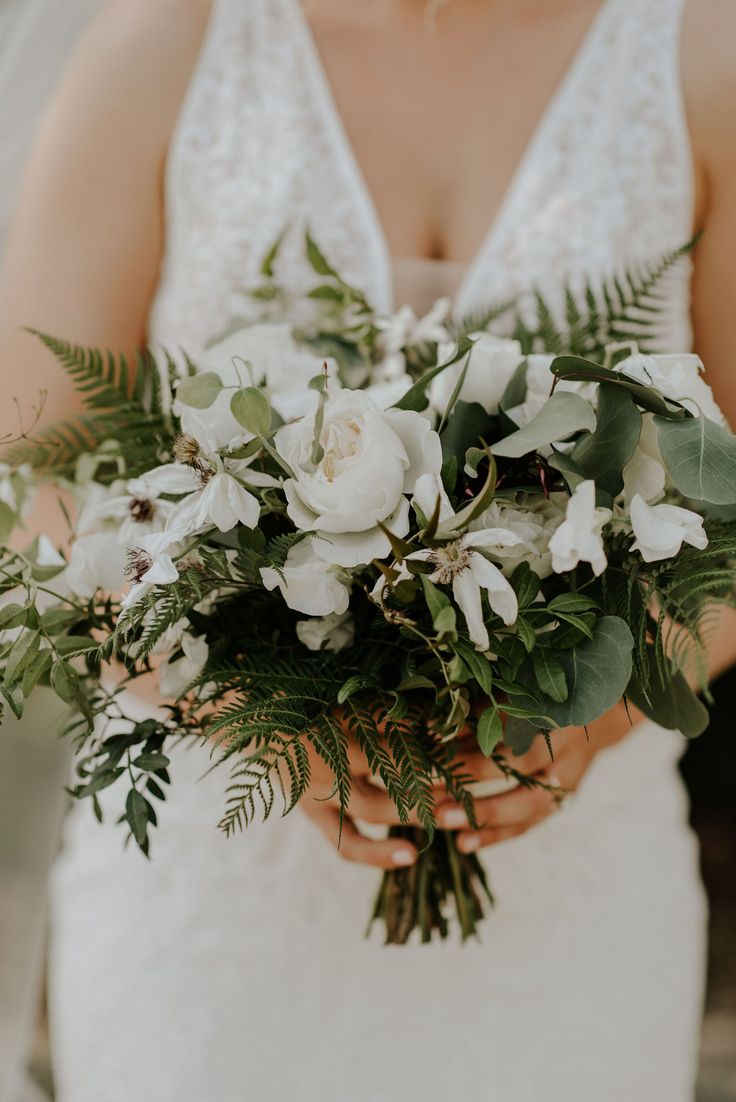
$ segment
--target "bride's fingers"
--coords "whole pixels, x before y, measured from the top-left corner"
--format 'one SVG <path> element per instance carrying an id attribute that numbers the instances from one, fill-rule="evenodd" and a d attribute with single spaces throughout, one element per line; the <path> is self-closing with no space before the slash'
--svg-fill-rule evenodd
<path id="1" fill-rule="evenodd" d="M 519 825 L 486 829 L 458 834 L 457 845 L 461 852 L 468 854 L 524 834 L 547 819 L 549 815 L 545 814 Z"/>
<path id="2" fill-rule="evenodd" d="M 543 788 L 527 788 L 519 786 L 508 793 L 474 801 L 477 829 L 493 829 L 515 827 L 545 817 L 555 811 L 558 806 L 553 795 Z M 471 825 L 463 808 L 457 803 L 450 802 L 438 808 L 437 817 L 439 825 L 442 829 L 464 831 L 471 829 Z"/>
<path id="3" fill-rule="evenodd" d="M 416 848 L 408 841 L 401 839 L 389 839 L 377 841 L 364 837 L 349 817 L 344 817 L 340 833 L 340 814 L 338 809 L 329 804 L 320 804 L 307 800 L 302 805 L 303 811 L 322 833 L 330 844 L 344 860 L 388 870 L 413 865 L 418 857 Z"/>
<path id="4" fill-rule="evenodd" d="M 379 787 L 361 777 L 353 777 L 350 801 L 350 813 L 353 818 L 369 824 L 380 825 L 418 825 L 419 821 L 415 812 L 410 812 L 408 819 L 402 820 L 399 815 L 395 804 L 385 789 Z"/>

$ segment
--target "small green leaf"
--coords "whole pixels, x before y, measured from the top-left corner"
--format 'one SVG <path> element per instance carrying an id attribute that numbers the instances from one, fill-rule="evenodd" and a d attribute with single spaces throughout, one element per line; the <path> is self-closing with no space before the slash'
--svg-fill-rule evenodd
<path id="1" fill-rule="evenodd" d="M 469 338 L 462 338 L 458 343 L 456 351 L 450 359 L 445 361 L 423 375 L 403 396 L 392 408 L 407 410 L 421 411 L 425 409 L 428 403 L 426 392 L 433 379 L 445 370 L 465 357 L 475 342 Z"/>
<path id="2" fill-rule="evenodd" d="M 40 647 L 40 636 L 38 632 L 25 630 L 21 635 L 12 645 L 5 671 L 5 686 L 11 686 L 20 679 L 25 668 L 35 659 Z"/>
<path id="3" fill-rule="evenodd" d="M 598 602 L 593 598 L 581 593 L 563 593 L 549 601 L 547 606 L 549 610 L 562 613 L 580 613 L 599 608 Z"/>
<path id="4" fill-rule="evenodd" d="M 2 689 L 2 694 L 9 705 L 15 716 L 18 720 L 22 719 L 24 709 L 25 695 L 22 688 L 18 683 Z"/>
<path id="5" fill-rule="evenodd" d="M 523 616 L 519 615 L 514 626 L 520 639 L 521 639 L 527 652 L 532 652 L 536 646 L 536 633 L 531 623 Z"/>
<path id="6" fill-rule="evenodd" d="M 455 639 L 457 632 L 457 615 L 454 607 L 448 606 L 439 613 L 434 620 L 434 627 L 438 637 L 442 640 Z"/>
<path id="7" fill-rule="evenodd" d="M 0 631 L 14 629 L 25 625 L 27 617 L 27 609 L 17 604 L 9 604 L 0 608 Z"/>
<path id="8" fill-rule="evenodd" d="M 510 582 L 517 596 L 519 608 L 524 609 L 532 605 L 535 601 L 540 591 L 541 583 L 539 576 L 535 573 L 527 562 L 522 562 L 514 571 L 510 578 Z"/>
<path id="9" fill-rule="evenodd" d="M 584 435 L 577 443 L 571 454 L 571 459 L 585 476 L 603 485 L 615 496 L 623 489 L 623 470 L 633 455 L 641 434 L 642 418 L 630 392 L 617 386 L 604 383 L 599 386 L 597 406 L 597 427 L 594 433 Z"/>
<path id="10" fill-rule="evenodd" d="M 504 743 L 514 756 L 521 756 L 529 751 L 540 731 L 539 724 L 533 722 L 529 719 L 521 716 L 510 714 L 507 710 L 504 735 Z"/>
<path id="11" fill-rule="evenodd" d="M 202 409 L 209 408 L 215 401 L 223 388 L 223 382 L 215 372 L 205 372 L 196 374 L 181 381 L 176 392 L 177 399 L 190 408 Z"/>
<path id="12" fill-rule="evenodd" d="M 132 763 L 135 767 L 144 771 L 149 772 L 167 768 L 170 764 L 170 760 L 164 753 L 150 752 L 144 752 L 134 759 Z"/>
<path id="13" fill-rule="evenodd" d="M 149 818 L 149 806 L 148 802 L 137 789 L 133 788 L 129 791 L 126 803 L 126 810 L 125 817 L 137 844 L 142 847 L 146 843 Z"/>
<path id="14" fill-rule="evenodd" d="M 491 695 L 493 688 L 493 677 L 492 668 L 488 660 L 471 645 L 463 640 L 459 640 L 453 644 L 453 648 L 462 659 L 479 685 L 487 695 Z"/>
<path id="15" fill-rule="evenodd" d="M 484 711 L 479 720 L 477 730 L 477 737 L 480 750 L 486 757 L 490 757 L 503 737 L 504 731 L 502 716 L 498 708 L 494 707 Z"/>
<path id="16" fill-rule="evenodd" d="M 54 664 L 51 671 L 51 687 L 59 698 L 66 704 L 71 704 L 75 702 L 79 689 L 79 679 L 77 673 L 68 661 L 59 658 Z"/>
<path id="17" fill-rule="evenodd" d="M 314 271 L 319 275 L 325 277 L 339 278 L 337 271 L 331 266 L 314 240 L 308 232 L 306 235 L 306 244 L 307 258 Z"/>
<path id="18" fill-rule="evenodd" d="M 343 684 L 338 692 L 337 699 L 338 704 L 342 705 L 355 694 L 366 689 L 375 689 L 379 687 L 376 682 L 375 678 L 363 675 L 354 675 Z"/>
<path id="19" fill-rule="evenodd" d="M 70 656 L 83 653 L 92 650 L 97 649 L 99 645 L 97 641 L 87 636 L 61 636 L 55 642 L 56 649 L 62 656 Z"/>
<path id="20" fill-rule="evenodd" d="M 230 405 L 232 414 L 241 426 L 253 435 L 261 437 L 267 434 L 271 425 L 271 410 L 267 399 L 261 390 L 255 387 L 239 388 L 233 395 Z"/>
<path id="21" fill-rule="evenodd" d="M 433 621 L 434 622 L 441 612 L 451 606 L 451 602 L 448 596 L 444 593 L 432 582 L 428 578 L 423 576 L 421 581 L 428 608 Z"/>
<path id="22" fill-rule="evenodd" d="M 44 631 L 51 635 L 55 635 L 59 632 L 63 631 L 75 624 L 82 618 L 79 611 L 74 609 L 59 608 L 48 609 L 41 617 L 41 625 Z"/>

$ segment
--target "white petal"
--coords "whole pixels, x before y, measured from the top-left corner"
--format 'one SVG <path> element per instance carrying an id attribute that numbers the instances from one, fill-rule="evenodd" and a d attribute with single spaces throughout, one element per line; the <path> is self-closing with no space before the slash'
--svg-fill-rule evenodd
<path id="1" fill-rule="evenodd" d="M 178 494 L 190 493 L 201 488 L 201 483 L 198 473 L 183 464 L 171 463 L 159 467 L 143 475 L 140 480 L 144 485 L 159 493 Z"/>
<path id="2" fill-rule="evenodd" d="M 470 571 L 477 583 L 487 591 L 490 607 L 499 616 L 508 627 L 516 622 L 518 615 L 518 602 L 516 594 L 512 587 L 503 574 L 494 564 L 489 562 L 478 552 L 472 554 L 471 559 Z"/>
<path id="3" fill-rule="evenodd" d="M 483 619 L 481 591 L 477 581 L 473 576 L 470 570 L 464 570 L 453 579 L 453 593 L 456 601 L 465 617 L 470 637 L 478 649 L 485 651 L 489 648 L 489 635 Z"/>
<path id="4" fill-rule="evenodd" d="M 345 533 L 318 533 L 319 538 L 313 541 L 315 554 L 326 562 L 348 568 L 353 568 L 370 563 L 375 559 L 386 559 L 391 553 L 391 542 L 380 528 L 376 527 L 365 532 Z M 386 520 L 385 525 L 393 534 L 401 538 L 408 534 L 410 526 L 408 500 L 402 497 L 398 508 L 394 514 Z"/>

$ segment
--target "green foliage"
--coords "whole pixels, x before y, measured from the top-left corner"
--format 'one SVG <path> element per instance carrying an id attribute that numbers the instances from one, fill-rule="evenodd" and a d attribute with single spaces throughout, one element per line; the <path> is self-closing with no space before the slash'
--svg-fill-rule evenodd
<path id="1" fill-rule="evenodd" d="M 134 364 L 129 364 L 125 356 L 81 347 L 41 333 L 35 333 L 67 372 L 88 411 L 74 421 L 63 421 L 6 447 L 3 459 L 14 467 L 29 463 L 37 472 L 72 478 L 76 461 L 81 454 L 93 452 L 108 440 L 115 440 L 119 454 L 125 456 L 127 474 L 134 476 L 155 466 L 168 447 L 172 432 L 171 425 L 162 411 L 160 375 L 155 360 L 150 353 L 138 353 Z M 106 480 L 102 471 L 100 481 Z M 110 476 L 117 477 L 117 469 Z"/>

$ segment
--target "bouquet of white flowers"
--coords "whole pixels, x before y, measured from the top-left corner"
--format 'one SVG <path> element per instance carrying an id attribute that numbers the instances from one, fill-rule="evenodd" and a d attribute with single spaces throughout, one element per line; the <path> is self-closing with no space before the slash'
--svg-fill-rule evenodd
<path id="1" fill-rule="evenodd" d="M 196 738 L 232 770 L 222 827 L 228 834 L 281 802 L 290 811 L 308 788 L 310 753 L 329 764 L 342 811 L 350 806 L 349 739 L 355 739 L 404 820 L 416 816 L 420 854 L 416 867 L 386 874 L 374 911 L 391 942 L 448 933 L 448 901 L 454 902 L 463 938 L 474 934 L 488 887 L 481 862 L 435 828 L 434 793 L 438 784 L 474 813 L 457 739 L 472 730 L 480 747 L 514 783 L 559 789 L 515 770 L 500 747 L 522 754 L 536 736 L 556 729 L 589 724 L 626 696 L 655 721 L 692 737 L 704 730 L 708 714 L 684 678 L 687 662 L 702 666 L 706 609 L 734 598 L 736 530 L 726 507 L 736 504 L 736 445 L 692 354 L 657 356 L 646 351 L 656 330 L 656 291 L 678 253 L 648 271 L 567 299 L 567 326 L 560 327 L 543 299 L 521 319 L 515 303 L 456 325 L 443 301 L 421 321 L 407 308 L 380 319 L 359 291 L 345 283 L 309 237 L 306 252 L 320 280 L 308 297 L 313 309 L 299 329 L 282 320 L 294 305 L 276 279 L 277 247 L 265 259 L 258 297 L 268 320 L 235 328 L 194 363 L 142 354 L 136 365 L 43 336 L 86 399 L 87 415 L 12 446 L 0 486 L 2 538 L 21 520 L 33 480 L 50 477 L 78 500 L 68 551 L 37 538 L 24 552 L 0 551 L 0 665 L 3 697 L 18 716 L 35 685 L 47 683 L 74 712 L 67 728 L 79 747 L 77 797 L 90 797 L 99 816 L 102 789 L 121 787 L 121 819 L 146 855 L 156 809 L 170 782 L 168 748 L 177 738 Z M 154 670 L 168 715 L 122 726 L 121 688 Z M 491 335 L 492 323 L 513 335 Z"/>

